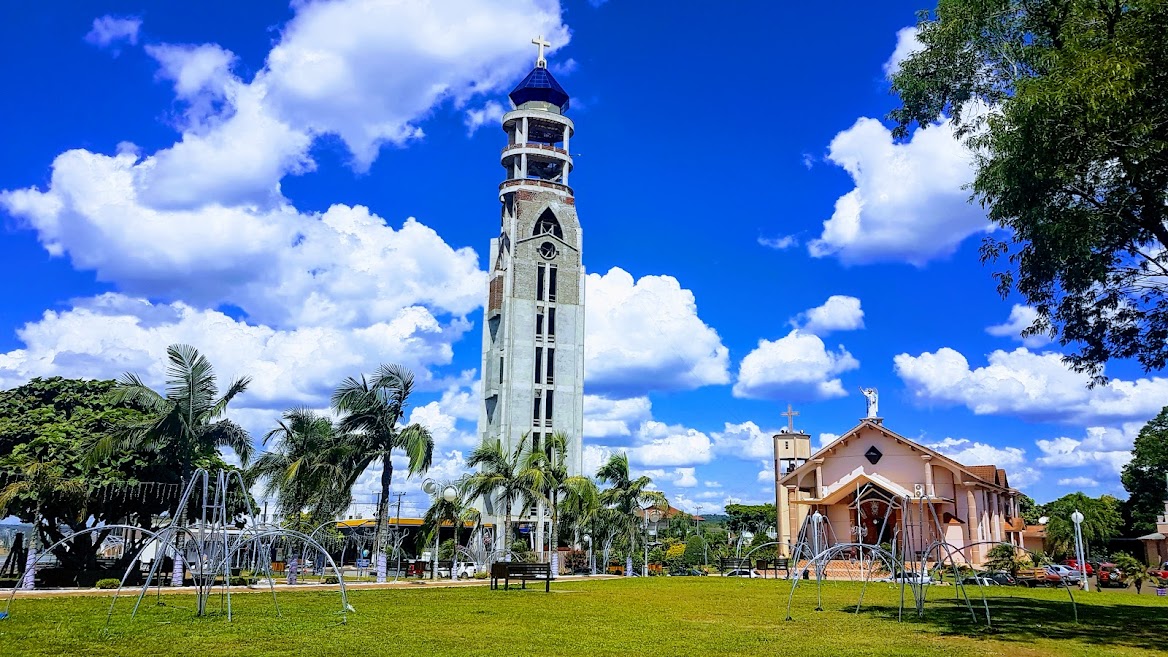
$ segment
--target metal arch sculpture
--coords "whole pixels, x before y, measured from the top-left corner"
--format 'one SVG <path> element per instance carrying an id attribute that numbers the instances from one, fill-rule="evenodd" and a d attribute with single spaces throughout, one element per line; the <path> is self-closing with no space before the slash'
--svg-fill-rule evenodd
<path id="1" fill-rule="evenodd" d="M 959 547 L 940 539 L 944 534 L 935 509 L 928 499 L 904 496 L 890 501 L 884 515 L 884 526 L 894 510 L 911 511 L 915 500 L 917 509 L 916 518 L 910 519 L 910 513 L 901 513 L 901 524 L 893 533 L 891 551 L 876 544 L 850 542 L 831 544 L 822 526 L 824 517 L 817 512 L 806 517 L 790 556 L 795 565 L 791 575 L 792 583 L 788 598 L 786 620 L 792 620 L 791 610 L 794 596 L 800 580 L 812 570 L 816 573 L 818 611 L 822 611 L 822 587 L 827 564 L 845 553 L 858 555 L 864 583 L 854 613 L 860 612 L 865 592 L 877 562 L 893 575 L 899 574 L 900 598 L 897 620 L 903 620 L 907 592 L 911 590 L 914 604 L 918 617 L 923 616 L 928 588 L 924 578 L 928 573 L 927 562 L 933 555 L 934 571 L 951 569 L 954 576 L 955 594 L 959 600 L 964 600 L 973 620 L 978 621 L 972 600 L 960 575 L 961 567 L 970 564 L 967 551 L 982 545 L 1009 545 L 1014 550 L 1029 553 L 1033 562 L 1038 563 L 1036 555 L 1030 550 L 999 541 L 980 541 Z M 976 579 L 987 627 L 992 627 L 992 616 L 982 580 Z M 1078 620 L 1077 606 L 1069 586 L 1063 582 L 1070 598 L 1076 621 Z M 925 529 L 930 529 L 936 538 L 924 542 Z M 916 565 L 912 577 L 906 576 L 910 565 Z M 864 553 L 869 555 L 868 568 L 864 568 Z M 924 549 L 917 551 L 912 548 L 923 545 Z"/>
<path id="2" fill-rule="evenodd" d="M 312 536 L 296 531 L 258 523 L 242 475 L 238 471 L 216 473 L 214 497 L 210 498 L 210 475 L 205 469 L 195 471 L 180 497 L 173 523 L 155 532 L 132 525 L 104 525 L 75 532 L 48 547 L 21 574 L 35 573 L 40 560 L 52 554 L 52 550 L 86 534 L 114 529 L 142 532 L 150 537 L 134 554 L 113 596 L 106 622 L 108 627 L 117 601 L 129 577 L 138 566 L 147 548 L 154 547 L 156 556 L 173 553 L 174 579 L 180 579 L 185 569 L 194 575 L 197 616 L 205 615 L 207 602 L 215 586 L 215 580 L 222 575 L 221 602 L 229 622 L 232 618 L 230 580 L 232 559 L 248 546 L 255 546 L 251 553 L 254 563 L 262 565 L 279 616 L 279 610 L 269 561 L 259 559 L 260 553 L 271 547 L 273 541 L 282 538 L 317 550 L 325 556 L 337 578 L 341 599 L 342 622 L 347 621 L 346 613 L 354 610 L 348 601 L 342 572 L 324 546 Z M 228 492 L 235 485 L 243 494 L 246 510 L 244 525 L 234 537 L 227 526 L 236 517 L 227 513 Z M 155 581 L 160 597 L 162 581 L 159 573 L 163 558 L 155 558 L 136 599 L 131 617 L 135 617 L 143 599 Z M 201 509 L 199 520 L 184 524 L 187 508 L 192 501 L 198 502 Z M 8 616 L 17 590 L 15 586 L 7 599 L 4 616 Z"/>

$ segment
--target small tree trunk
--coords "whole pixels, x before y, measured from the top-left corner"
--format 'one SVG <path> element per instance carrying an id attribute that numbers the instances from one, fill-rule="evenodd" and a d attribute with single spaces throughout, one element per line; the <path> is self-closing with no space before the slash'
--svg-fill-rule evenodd
<path id="1" fill-rule="evenodd" d="M 298 584 L 297 583 L 299 564 L 298 558 L 296 556 L 292 556 L 289 560 L 286 575 L 286 580 L 287 584 L 292 585 Z"/>
<path id="2" fill-rule="evenodd" d="M 35 586 L 35 581 L 37 554 L 39 545 L 39 528 L 41 521 L 41 517 L 39 507 L 35 516 L 33 525 L 30 532 L 24 573 L 22 579 L 21 588 L 25 590 L 32 590 Z"/>
<path id="3" fill-rule="evenodd" d="M 557 516 L 558 496 L 553 494 L 551 502 L 550 517 L 550 527 L 549 548 L 551 552 L 550 563 L 550 575 L 553 579 L 559 576 L 559 561 Z"/>
<path id="4" fill-rule="evenodd" d="M 501 538 L 503 546 L 504 561 L 511 561 L 510 546 L 511 506 L 509 498 L 505 504 L 505 511 L 504 534 Z"/>

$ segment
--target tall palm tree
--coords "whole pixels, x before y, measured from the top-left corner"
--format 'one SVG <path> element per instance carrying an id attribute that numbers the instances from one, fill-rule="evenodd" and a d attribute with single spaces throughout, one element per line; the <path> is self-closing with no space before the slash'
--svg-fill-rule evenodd
<path id="1" fill-rule="evenodd" d="M 582 509 L 596 504 L 599 495 L 596 485 L 591 478 L 578 475 L 569 475 L 566 458 L 570 439 L 565 433 L 557 432 L 547 438 L 543 450 L 534 450 L 529 456 L 526 463 L 527 477 L 540 500 L 548 505 L 551 522 L 550 530 L 551 568 L 553 574 L 558 574 L 558 521 L 561 501 L 569 502 L 572 507 Z"/>
<path id="2" fill-rule="evenodd" d="M 337 428 L 330 419 L 305 408 L 287 410 L 274 428 L 266 433 L 263 439 L 264 446 L 272 444 L 273 449 L 262 454 L 256 461 L 250 472 L 252 476 L 265 480 L 265 496 L 276 496 L 278 513 L 293 520 L 294 529 L 301 529 L 304 513 L 314 522 L 332 518 L 343 512 L 351 504 L 351 488 L 345 485 L 353 469 L 351 464 L 356 455 L 356 446 L 351 435 Z"/>
<path id="3" fill-rule="evenodd" d="M 629 552 L 626 557 L 626 577 L 632 572 L 632 552 L 636 543 L 638 519 L 637 513 L 645 508 L 653 506 L 663 509 L 668 509 L 668 502 L 663 493 L 647 489 L 653 483 L 650 477 L 642 476 L 635 479 L 631 478 L 627 454 L 619 453 L 613 455 L 597 472 L 597 479 L 611 486 L 600 494 L 601 502 L 617 511 L 619 520 L 627 532 Z"/>
<path id="4" fill-rule="evenodd" d="M 467 462 L 468 467 L 481 468 L 467 477 L 465 485 L 468 500 L 482 497 L 502 505 L 504 512 L 504 525 L 502 537 L 497 537 L 495 542 L 496 548 L 502 540 L 504 553 L 509 561 L 513 504 L 517 499 L 526 503 L 538 496 L 532 477 L 533 471 L 527 467 L 528 445 L 529 436 L 525 433 L 509 453 L 498 440 L 486 440 L 472 452 Z"/>
<path id="5" fill-rule="evenodd" d="M 380 495 L 378 502 L 375 541 L 377 553 L 377 580 L 382 583 L 385 579 L 384 541 L 388 517 L 389 492 L 393 473 L 392 454 L 397 450 L 403 450 L 408 458 L 408 475 L 427 472 L 432 463 L 434 440 L 428 429 L 416 423 L 400 428 L 398 424 L 404 415 L 413 386 L 413 374 L 405 367 L 383 364 L 369 380 L 363 375 L 358 379 L 350 377 L 345 379 L 332 395 L 332 406 L 342 417 L 339 424 L 341 430 L 355 433 L 358 456 L 351 463 L 350 481 L 354 482 L 369 465 L 380 461 L 382 468 Z"/>
<path id="6" fill-rule="evenodd" d="M 23 580 L 21 584 L 21 589 L 33 589 L 35 580 L 35 565 L 40 544 L 39 540 L 43 518 L 42 508 L 44 503 L 50 500 L 58 500 L 64 496 L 82 496 L 88 491 L 84 480 L 78 477 L 66 477 L 64 468 L 54 461 L 41 461 L 30 452 L 21 452 L 11 457 L 10 464 L 22 473 L 22 477 L 7 484 L 0 492 L 0 511 L 4 510 L 14 499 L 32 496 L 34 503 L 34 518 L 28 544 L 28 549 Z"/>
<path id="7" fill-rule="evenodd" d="M 183 483 L 188 485 L 196 460 L 210 456 L 220 447 L 230 447 L 246 466 L 252 455 L 251 439 L 245 430 L 230 420 L 221 419 L 231 401 L 248 388 L 250 377 L 235 378 L 223 395 L 219 395 L 214 370 L 210 362 L 196 349 L 188 345 L 176 344 L 167 347 L 168 363 L 165 396 L 146 386 L 137 374 L 125 373 L 112 391 L 113 402 L 138 405 L 147 412 L 147 419 L 127 426 L 121 432 L 101 439 L 91 449 L 90 460 L 98 461 L 116 451 L 140 449 L 157 452 L 167 452 L 179 461 Z"/>

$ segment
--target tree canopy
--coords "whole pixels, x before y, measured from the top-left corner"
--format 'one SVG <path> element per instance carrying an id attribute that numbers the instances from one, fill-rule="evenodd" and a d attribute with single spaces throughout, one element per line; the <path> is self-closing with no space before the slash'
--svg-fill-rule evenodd
<path id="1" fill-rule="evenodd" d="M 1126 508 L 1133 530 L 1140 533 L 1155 532 L 1157 516 L 1164 513 L 1164 503 L 1168 496 L 1168 405 L 1141 429 L 1134 442 L 1131 461 L 1123 467 L 1121 480 L 1129 495 Z"/>
<path id="2" fill-rule="evenodd" d="M 1120 501 L 1112 496 L 1104 495 L 1098 498 L 1092 498 L 1080 492 L 1076 492 L 1064 496 L 1042 506 L 1042 511 L 1048 518 L 1046 529 L 1046 547 L 1052 554 L 1061 556 L 1074 555 L 1074 525 L 1071 519 L 1072 513 L 1077 510 L 1083 514 L 1084 518 L 1081 528 L 1084 543 L 1097 549 L 1119 535 L 1123 525 L 1120 509 Z"/>
<path id="3" fill-rule="evenodd" d="M 1008 265 L 995 274 L 1003 296 L 1017 289 L 1038 314 L 1027 334 L 1049 334 L 1076 351 L 1066 357 L 1071 366 L 1103 382 L 1102 365 L 1112 358 L 1134 358 L 1147 370 L 1160 370 L 1168 360 L 1168 224 L 1168 3 L 1156 0 L 939 0 L 936 11 L 920 15 L 917 37 L 923 47 L 901 63 L 892 84 L 903 105 L 889 115 L 898 125 L 893 134 L 903 138 L 914 123 L 926 128 L 947 114 L 975 154 L 977 169 L 971 189 L 994 223 L 1008 231 L 1007 239 L 988 238 L 982 249 L 982 261 Z"/>
<path id="4" fill-rule="evenodd" d="M 0 392 L 0 489 L 26 481 L 28 486 L 15 486 L 0 515 L 14 515 L 24 522 L 34 523 L 39 505 L 42 523 L 37 526 L 40 542 L 50 545 L 64 537 L 59 527 L 76 529 L 98 523 L 128 522 L 151 528 L 152 516 L 165 510 L 165 502 L 157 496 L 129 494 L 139 482 L 178 483 L 178 463 L 168 454 L 159 455 L 129 450 L 111 454 L 109 458 L 94 462 L 87 459 L 92 440 L 113 436 L 123 426 L 143 421 L 147 417 L 140 406 L 110 398 L 115 381 L 55 378 L 36 378 L 21 386 Z M 103 537 L 86 535 L 74 542 L 78 544 L 55 553 L 65 565 L 77 567 L 92 562 Z M 52 493 L 52 487 L 37 483 L 48 476 L 59 481 L 80 481 L 84 490 L 67 496 Z"/>

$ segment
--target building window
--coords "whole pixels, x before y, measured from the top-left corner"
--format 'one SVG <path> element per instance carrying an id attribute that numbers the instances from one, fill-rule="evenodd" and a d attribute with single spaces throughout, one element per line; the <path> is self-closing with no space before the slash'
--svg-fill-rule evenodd
<path id="1" fill-rule="evenodd" d="M 541 301 L 544 300 L 544 284 L 546 265 L 540 262 L 537 266 L 537 277 L 536 284 L 537 288 L 536 293 L 536 299 Z"/>
<path id="2" fill-rule="evenodd" d="M 537 385 L 543 383 L 543 347 L 536 347 L 535 354 L 535 377 L 534 381 Z"/>
<path id="3" fill-rule="evenodd" d="M 544 332 L 544 317 L 543 308 L 537 309 L 535 328 L 535 335 L 537 340 L 541 340 Z M 551 322 L 550 315 L 549 317 L 549 327 Z"/>
<path id="4" fill-rule="evenodd" d="M 533 236 L 549 234 L 553 235 L 558 238 L 563 239 L 563 232 L 560 223 L 551 209 L 546 209 L 540 216 L 535 225 L 533 232 Z"/>
<path id="5" fill-rule="evenodd" d="M 553 418 L 553 400 L 554 390 L 547 390 L 546 395 L 545 418 L 547 426 L 551 426 Z"/>
<path id="6" fill-rule="evenodd" d="M 541 433 L 532 433 L 532 452 L 534 453 L 540 450 L 541 444 Z"/>
<path id="7" fill-rule="evenodd" d="M 554 362 L 555 348 L 547 348 L 547 370 L 546 383 L 550 385 L 554 383 Z"/>
<path id="8" fill-rule="evenodd" d="M 504 358 L 500 356 L 499 363 L 499 368 L 498 381 L 501 385 L 503 383 L 504 375 Z"/>
<path id="9" fill-rule="evenodd" d="M 533 401 L 533 422 L 538 424 L 541 416 L 541 401 L 542 401 L 540 397 L 535 397 Z"/>
<path id="10" fill-rule="evenodd" d="M 549 273 L 549 285 L 548 300 L 554 302 L 556 299 L 557 267 L 551 266 Z"/>
<path id="11" fill-rule="evenodd" d="M 550 338 L 554 338 L 555 334 L 555 315 L 556 311 L 555 307 L 548 308 L 547 323 L 547 336 Z"/>

